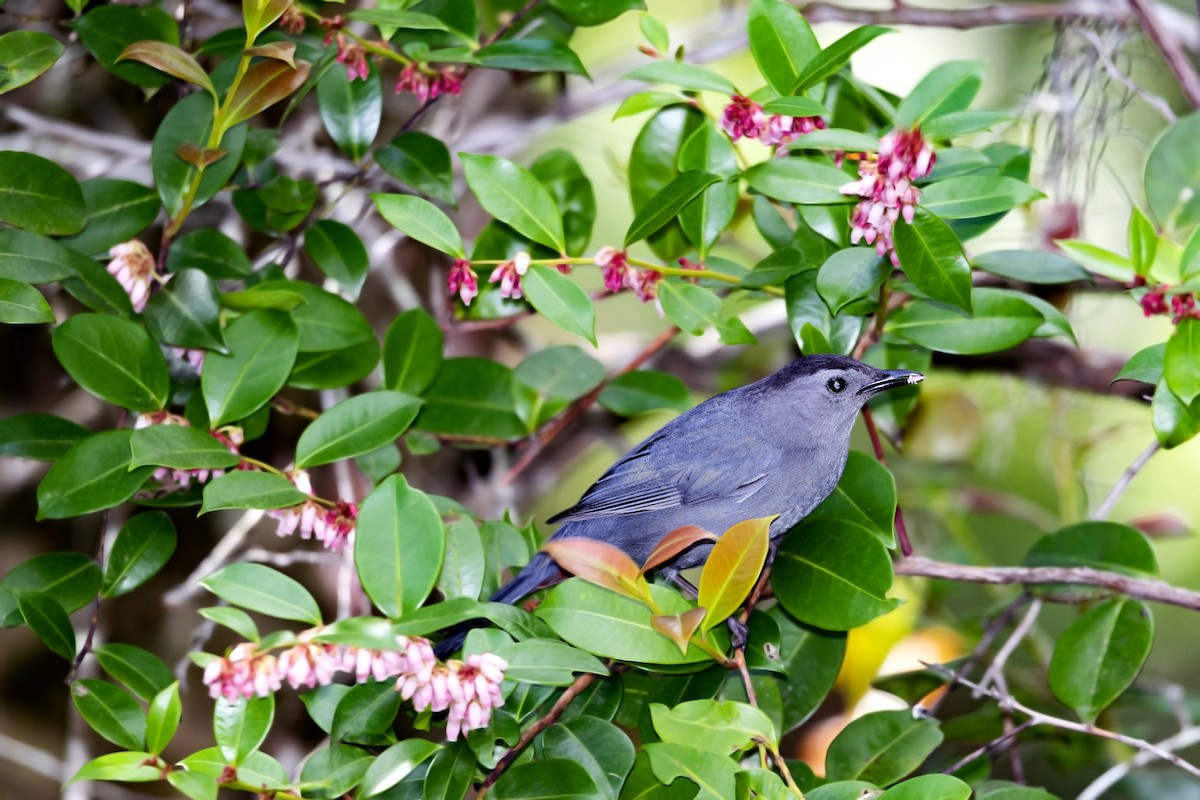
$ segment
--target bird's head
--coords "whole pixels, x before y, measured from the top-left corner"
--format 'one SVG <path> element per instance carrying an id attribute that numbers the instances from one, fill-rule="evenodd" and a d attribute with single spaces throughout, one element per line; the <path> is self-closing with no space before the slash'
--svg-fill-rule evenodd
<path id="1" fill-rule="evenodd" d="M 880 370 L 846 356 L 824 355 L 801 357 L 762 382 L 765 391 L 782 399 L 791 410 L 803 417 L 828 423 L 840 421 L 850 424 L 864 404 L 872 397 L 887 390 L 920 382 L 924 376 L 920 373 L 908 370 Z"/>

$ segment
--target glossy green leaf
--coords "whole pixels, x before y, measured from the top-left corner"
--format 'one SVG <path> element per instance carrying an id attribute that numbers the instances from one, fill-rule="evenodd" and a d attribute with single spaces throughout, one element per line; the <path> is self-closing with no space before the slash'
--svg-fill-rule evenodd
<path id="1" fill-rule="evenodd" d="M 941 64 L 930 71 L 899 104 L 896 111 L 896 126 L 901 129 L 915 129 L 943 115 L 966 110 L 981 87 L 987 62 L 979 61 L 950 61 Z"/>
<path id="2" fill-rule="evenodd" d="M 242 763 L 237 765 L 237 775 L 234 781 L 224 783 L 223 788 L 236 789 L 253 792 L 270 791 L 285 791 L 290 784 L 286 770 L 275 759 L 260 752 L 250 754 Z M 228 782 L 227 768 L 231 765 L 218 748 L 212 747 L 194 753 L 181 761 L 187 770 L 201 773 L 217 779 L 225 776 Z"/>
<path id="3" fill-rule="evenodd" d="M 897 502 L 897 494 L 895 480 L 888 468 L 876 459 L 866 454 L 851 450 L 838 486 L 822 503 L 807 516 L 806 520 L 825 520 L 859 527 L 875 536 L 887 547 L 894 548 L 893 524 Z"/>
<path id="4" fill-rule="evenodd" d="M 897 224 L 893 232 L 896 250 L 902 268 L 915 285 L 933 299 L 957 306 L 969 312 L 972 308 L 972 290 L 969 266 L 960 243 L 950 227 L 930 211 L 918 207 L 912 224 Z"/>
<path id="5" fill-rule="evenodd" d="M 32 232 L 11 228 L 0 229 L 0 277 L 25 283 L 44 284 L 71 278 L 79 275 L 81 270 L 95 264 L 89 259 L 56 241 Z"/>
<path id="6" fill-rule="evenodd" d="M 821 103 L 806 96 L 786 96 L 766 102 L 763 107 L 766 113 L 795 117 L 804 117 L 821 116 L 830 112 Z M 872 141 L 872 149 L 878 145 L 877 140 L 864 134 L 859 134 Z"/>
<path id="7" fill-rule="evenodd" d="M 753 0 L 749 8 L 747 21 L 750 49 L 759 70 L 771 88 L 779 95 L 790 95 L 797 84 L 801 71 L 820 51 L 816 38 L 807 22 L 795 8 L 782 0 Z M 788 113 L 773 110 L 768 113 Z"/>
<path id="8" fill-rule="evenodd" d="M 1130 525 L 1108 521 L 1094 520 L 1074 524 L 1039 538 L 1025 555 L 1024 565 L 1032 567 L 1083 567 L 1106 571 L 1113 571 L 1138 577 L 1157 576 L 1159 571 L 1154 549 L 1145 534 Z"/>
<path id="9" fill-rule="evenodd" d="M 265 60 L 252 65 L 246 73 L 227 105 L 224 121 L 227 128 L 246 121 L 291 95 L 303 85 L 309 74 L 310 65 L 302 61 L 297 61 L 294 66 L 278 60 Z"/>
<path id="10" fill-rule="evenodd" d="M 826 777 L 831 780 L 860 780 L 883 786 L 897 782 L 915 770 L 942 743 L 943 735 L 936 720 L 915 717 L 911 711 L 905 710 L 872 712 L 856 719 L 840 732 L 830 746 L 826 756 Z"/>
<path id="11" fill-rule="evenodd" d="M 796 340 L 805 354 L 831 353 L 848 354 L 857 340 L 863 323 L 863 318 L 845 314 L 836 317 L 831 314 L 826 303 L 821 297 L 816 287 L 817 275 L 816 270 L 804 270 L 785 280 L 784 288 L 789 325 Z"/>
<path id="12" fill-rule="evenodd" d="M 1157 438 L 1164 448 L 1170 449 L 1188 441 L 1200 432 L 1200 402 L 1189 407 L 1172 393 L 1164 380 L 1159 380 L 1154 393 L 1151 408 L 1151 422 Z"/>
<path id="13" fill-rule="evenodd" d="M 94 654 L 101 667 L 109 676 L 123 684 L 142 700 L 150 701 L 173 682 L 174 677 L 171 671 L 159 657 L 141 648 L 131 645 L 119 643 L 107 643 L 94 648 Z"/>
<path id="14" fill-rule="evenodd" d="M 370 195 L 377 208 L 386 221 L 414 239 L 455 258 L 466 258 L 460 234 L 445 213 L 428 201 L 411 195 L 377 194 Z"/>
<path id="15" fill-rule="evenodd" d="M 639 67 L 623 76 L 627 80 L 635 80 L 650 83 L 663 83 L 678 86 L 689 91 L 710 91 L 728 95 L 738 94 L 735 86 L 726 78 L 708 69 L 691 64 L 669 60 L 657 60 Z"/>
<path id="16" fill-rule="evenodd" d="M 655 777 L 662 783 L 679 783 L 680 777 L 696 785 L 700 790 L 693 796 L 698 800 L 727 800 L 734 795 L 736 783 L 735 775 L 741 768 L 732 759 L 712 757 L 696 747 L 678 743 L 653 743 L 644 746 L 643 751 L 647 754 Z"/>
<path id="17" fill-rule="evenodd" d="M 445 599 L 463 598 L 476 599 L 481 592 L 486 566 L 485 554 L 481 537 L 477 526 L 471 519 L 462 518 L 446 525 L 446 549 L 436 587 Z"/>
<path id="18" fill-rule="evenodd" d="M 705 119 L 696 108 L 688 106 L 673 106 L 659 111 L 646 122 L 635 140 L 629 159 L 627 173 L 633 207 L 635 213 L 678 175 L 679 153 L 685 143 Z M 649 239 L 648 243 L 655 254 L 664 261 L 672 261 L 686 254 L 691 248 L 679 224 L 671 223 Z"/>
<path id="19" fill-rule="evenodd" d="M 815 712 L 832 689 L 841 667 L 847 646 L 847 637 L 845 633 L 827 631 L 795 621 L 778 603 L 766 612 L 779 625 L 780 637 L 777 653 L 777 663 L 784 671 L 784 675 L 775 675 L 770 679 L 778 685 L 782 701 L 783 720 L 781 735 L 799 726 Z M 755 640 L 751 629 L 751 643 Z"/>
<path id="20" fill-rule="evenodd" d="M 174 737 L 180 722 L 182 710 L 179 692 L 179 683 L 176 681 L 156 695 L 150 703 L 145 722 L 146 744 L 148 751 L 156 754 L 161 753 Z"/>
<path id="21" fill-rule="evenodd" d="M 38 519 L 59 519 L 91 513 L 115 506 L 129 499 L 142 485 L 151 472 L 149 466 L 129 470 L 131 430 L 123 429 L 99 432 L 81 441 L 52 466 L 38 486 Z"/>
<path id="22" fill-rule="evenodd" d="M 218 790 L 218 783 L 216 778 L 196 771 L 186 770 L 174 770 L 167 774 L 166 780 L 172 787 L 192 800 L 217 800 Z"/>
<path id="23" fill-rule="evenodd" d="M 776 567 L 772 574 L 772 584 L 781 604 L 796 619 L 829 630 L 847 630 L 862 625 L 894 608 L 898 601 L 886 599 L 886 594 L 893 581 L 891 561 L 884 546 L 875 535 L 857 527 L 822 520 L 807 523 L 796 529 L 785 539 L 777 554 Z"/>
<path id="24" fill-rule="evenodd" d="M 986 253 L 971 258 L 972 267 L 997 275 L 1019 281 L 1036 284 L 1057 284 L 1078 281 L 1091 281 L 1090 276 L 1084 268 L 1069 258 L 1058 253 L 1030 250 L 1005 250 Z"/>
<path id="25" fill-rule="evenodd" d="M 134 431 L 131 441 L 131 468 L 148 465 L 168 467 L 174 469 L 195 470 L 223 469 L 235 466 L 240 462 L 240 457 L 207 431 L 182 425 L 149 425 Z"/>
<path id="26" fill-rule="evenodd" d="M 816 130 L 799 137 L 788 144 L 789 150 L 843 150 L 849 152 L 873 153 L 879 149 L 879 140 L 872 135 L 852 130 L 837 128 L 827 128 Z M 767 104 L 773 107 L 777 106 L 777 101 Z"/>
<path id="27" fill-rule="evenodd" d="M 363 777 L 361 789 L 364 798 L 371 798 L 390 789 L 401 781 L 419 765 L 429 759 L 442 748 L 439 744 L 419 739 L 409 739 L 393 745 L 376 757 Z"/>
<path id="28" fill-rule="evenodd" d="M 139 705 L 128 693 L 116 686 L 101 680 L 81 679 L 71 683 L 71 696 L 76 709 L 93 730 L 110 742 L 128 750 L 139 750 L 146 747 L 146 717 Z"/>
<path id="29" fill-rule="evenodd" d="M 339 701 L 333 717 L 331 735 L 334 740 L 357 741 L 388 731 L 393 723 L 401 704 L 401 698 L 394 686 L 393 680 L 355 685 Z"/>
<path id="30" fill-rule="evenodd" d="M 45 591 L 19 591 L 14 594 L 16 606 L 25 623 L 52 652 L 67 660 L 72 660 L 76 654 L 77 642 L 74 630 L 67 613 L 52 595 Z"/>
<path id="31" fill-rule="evenodd" d="M 208 353 L 201 376 L 201 388 L 212 427 L 217 427 L 247 417 L 268 402 L 282 388 L 291 370 L 299 344 L 299 335 L 295 323 L 286 315 L 277 311 L 257 310 L 240 317 L 225 330 L 225 339 L 231 354 Z"/>
<path id="32" fill-rule="evenodd" d="M 240 698 L 232 702 L 219 697 L 214 704 L 213 727 L 214 739 L 224 759 L 232 765 L 240 765 L 261 746 L 269 732 L 274 718 L 276 700 L 272 694 L 262 697 Z"/>
<path id="33" fill-rule="evenodd" d="M 48 303 L 38 290 L 26 283 L 0 278 L 0 323 L 13 324 L 31 324 L 54 323 L 55 317 Z"/>
<path id="34" fill-rule="evenodd" d="M 413 395 L 420 395 L 430 386 L 437 374 L 443 359 L 444 334 L 431 315 L 423 309 L 415 308 L 401 314 L 394 319 L 385 336 L 383 348 L 383 383 L 388 389 Z"/>
<path id="35" fill-rule="evenodd" d="M 80 183 L 87 211 L 87 221 L 83 231 L 62 240 L 64 244 L 87 255 L 106 254 L 111 247 L 135 237 L 153 223 L 162 207 L 155 189 L 130 181 L 105 178 L 93 178 Z"/>
<path id="36" fill-rule="evenodd" d="M 257 626 L 249 615 L 240 609 L 229 606 L 217 606 L 199 609 L 198 613 L 206 619 L 228 628 L 238 634 L 241 638 L 255 642 L 261 639 Z"/>
<path id="37" fill-rule="evenodd" d="M 957 111 L 947 113 L 929 121 L 922 126 L 922 136 L 928 140 L 947 140 L 961 136 L 988 130 L 997 125 L 1012 120 L 1012 115 L 1003 112 L 987 111 Z"/>
<path id="38" fill-rule="evenodd" d="M 756 341 L 737 317 L 724 318 L 720 316 L 721 300 L 712 290 L 692 284 L 665 280 L 659 287 L 659 298 L 666 316 L 683 330 L 694 335 L 701 335 L 709 325 L 715 327 L 724 344 L 750 344 Z"/>
<path id="39" fill-rule="evenodd" d="M 335 220 L 323 219 L 315 222 L 306 229 L 304 235 L 304 251 L 326 276 L 334 280 L 353 297 L 357 297 L 367 277 L 369 266 L 369 257 L 363 241 L 351 227 Z"/>
<path id="40" fill-rule="evenodd" d="M 298 505 L 308 500 L 308 496 L 299 490 L 287 479 L 271 473 L 247 470 L 231 472 L 213 480 L 204 487 L 204 501 L 199 514 L 225 509 L 266 509 L 283 508 Z"/>
<path id="41" fill-rule="evenodd" d="M 191 83 L 205 90 L 215 99 L 218 96 L 211 79 L 194 57 L 173 44 L 161 41 L 144 40 L 134 42 L 125 47 L 117 57 L 116 62 L 131 61 L 140 62 L 180 80 Z"/>
<path id="42" fill-rule="evenodd" d="M 751 189 L 776 200 L 790 203 L 827 205 L 853 202 L 857 198 L 842 193 L 841 188 L 849 182 L 847 173 L 826 164 L 801 158 L 774 158 L 754 166 L 744 172 L 744 178 Z"/>
<path id="43" fill-rule="evenodd" d="M 311 594 L 300 583 L 278 571 L 262 564 L 239 562 L 227 566 L 198 582 L 214 594 L 234 605 L 272 617 L 317 625 L 321 625 L 321 614 Z"/>
<path id="44" fill-rule="evenodd" d="M 64 455 L 76 444 L 90 434 L 87 429 L 71 421 L 47 414 L 20 414 L 0 420 L 0 456 L 15 457 L 53 461 Z"/>
<path id="45" fill-rule="evenodd" d="M 973 291 L 974 315 L 968 318 L 959 311 L 929 302 L 916 301 L 890 318 L 887 330 L 909 341 L 938 351 L 957 354 L 975 354 L 998 351 L 1016 345 L 1032 334 L 1043 322 L 1043 315 L 1030 304 L 1019 298 L 999 292 L 978 288 Z"/>
<path id="46" fill-rule="evenodd" d="M 1003 175 L 989 176 L 961 176 L 932 183 L 922 191 L 921 204 L 923 208 L 943 219 L 969 219 L 1004 213 L 1017 206 L 1026 205 L 1046 195 L 1023 182 Z"/>
<path id="47" fill-rule="evenodd" d="M 301 768 L 300 781 L 313 787 L 305 793 L 317 800 L 335 800 L 349 795 L 362 780 L 373 760 L 372 756 L 359 748 L 336 743 L 330 743 L 309 755 Z"/>
<path id="48" fill-rule="evenodd" d="M 413 131 L 400 134 L 387 145 L 378 149 L 375 154 L 376 163 L 390 176 L 421 193 L 452 206 L 457 203 L 453 187 L 453 171 L 449 150 L 441 140 L 423 132 Z"/>
<path id="49" fill-rule="evenodd" d="M 296 457 L 297 468 L 304 469 L 362 455 L 400 437 L 416 417 L 421 405 L 420 399 L 399 392 L 377 391 L 349 398 L 325 412 L 304 431 L 297 444 Z"/>
<path id="50" fill-rule="evenodd" d="M 596 215 L 596 201 L 591 182 L 573 155 L 564 149 L 554 149 L 543 154 L 531 164 L 530 171 L 549 192 L 562 216 L 567 255 L 575 257 L 583 255 L 590 241 Z"/>
<path id="51" fill-rule="evenodd" d="M 1164 355 L 1163 376 L 1172 393 L 1185 404 L 1190 405 L 1195 398 L 1200 395 L 1200 320 L 1192 319 L 1183 319 L 1177 324 L 1173 333 L 1167 342 Z"/>
<path id="52" fill-rule="evenodd" d="M 565 248 L 561 213 L 550 194 L 532 173 L 515 163 L 501 157 L 462 153 L 460 157 L 464 167 L 464 175 L 471 190 L 487 212 L 529 239 L 561 253 Z"/>
<path id="53" fill-rule="evenodd" d="M 220 301 L 216 285 L 208 275 L 196 269 L 184 269 L 174 275 L 163 291 L 155 293 L 146 305 L 145 316 L 147 328 L 158 341 L 180 347 L 224 350 L 225 346 L 220 324 Z"/>
<path id="54" fill-rule="evenodd" d="M 600 25 L 616 18 L 627 11 L 634 10 L 644 10 L 645 6 L 644 0 L 549 0 L 549 5 L 573 25 L 590 27 Z"/>
<path id="55" fill-rule="evenodd" d="M 1200 221 L 1200 172 L 1200 154 L 1193 145 L 1200 135 L 1200 113 L 1192 113 L 1177 120 L 1165 131 L 1152 148 L 1147 159 L 1144 176 L 1145 194 L 1153 217 L 1160 227 L 1169 230 L 1183 230 Z"/>
<path id="56" fill-rule="evenodd" d="M 378 343 L 372 338 L 341 350 L 333 350 L 298 354 L 295 365 L 287 380 L 289 386 L 306 389 L 338 389 L 354 384 L 368 376 L 379 362 L 380 350 Z"/>
<path id="57" fill-rule="evenodd" d="M 155 185 L 170 218 L 176 218 L 182 210 L 197 168 L 178 156 L 177 149 L 184 145 L 199 145 L 207 143 L 212 124 L 212 100 L 199 92 L 185 97 L 173 106 L 160 123 L 153 139 L 151 155 L 151 167 Z M 242 126 L 227 131 L 218 145 L 227 154 L 206 168 L 192 203 L 193 210 L 206 202 L 227 185 L 239 166 L 246 139 L 246 128 Z M 119 6 L 102 6 L 95 11 L 107 8 L 123 8 Z M 128 65 L 142 69 L 149 69 L 141 65 Z"/>
<path id="58" fill-rule="evenodd" d="M 679 174 L 666 186 L 646 202 L 638 212 L 626 233 L 625 242 L 626 247 L 653 234 L 678 215 L 683 208 L 712 184 L 718 182 L 720 178 L 702 170 L 694 169 Z"/>
<path id="59" fill-rule="evenodd" d="M 1133 355 L 1114 378 L 1113 382 L 1120 380 L 1132 380 L 1152 384 L 1158 384 L 1163 377 L 1166 346 L 1165 342 L 1147 346 Z"/>
<path id="60" fill-rule="evenodd" d="M 1122 694 L 1135 680 L 1149 652 L 1153 637 L 1153 622 L 1149 608 L 1142 603 L 1123 598 L 1103 601 L 1078 617 L 1057 640 L 1049 666 L 1049 681 L 1051 689 L 1059 700 L 1074 709 L 1085 722 L 1092 723 L 1100 712 Z"/>
<path id="61" fill-rule="evenodd" d="M 522 288 L 526 298 L 538 312 L 567 332 L 580 336 L 596 346 L 595 327 L 595 309 L 588 294 L 572 280 L 552 267 L 533 265 L 522 278 Z"/>
<path id="62" fill-rule="evenodd" d="M 608 670 L 595 656 L 564 643 L 551 640 L 532 639 L 520 642 L 514 642 L 498 648 L 495 652 L 509 664 L 504 673 L 507 680 L 553 686 L 569 686 L 574 681 L 576 673 L 592 673 L 604 676 L 608 674 Z"/>
<path id="63" fill-rule="evenodd" d="M 613 724 L 593 716 L 582 715 L 559 723 L 548 728 L 542 738 L 546 759 L 562 759 L 583 766 L 604 795 L 615 800 L 619 793 L 627 775 L 633 766 L 635 757 L 634 745 L 626 734 Z"/>
<path id="64" fill-rule="evenodd" d="M 660 704 L 653 704 L 649 706 L 655 730 L 663 742 L 688 744 L 710 753 L 726 756 L 749 750 L 758 739 L 778 747 L 778 734 L 767 715 L 759 709 L 744 703 L 703 699 L 686 702 L 670 708 Z"/>
<path id="65" fill-rule="evenodd" d="M 599 786 L 583 765 L 566 759 L 550 758 L 518 765 L 506 771 L 497 782 L 489 794 L 499 800 L 605 800 L 609 791 L 607 784 L 603 787 Z"/>
<path id="66" fill-rule="evenodd" d="M 588 79 L 588 73 L 577 54 L 565 44 L 549 39 L 530 37 L 517 39 L 508 39 L 491 44 L 475 52 L 475 54 L 483 68 L 525 72 L 553 72 L 577 75 Z"/>
<path id="67" fill-rule="evenodd" d="M 687 98 L 682 95 L 673 93 L 656 91 L 645 91 L 635 93 L 625 98 L 613 116 L 613 120 L 636 115 L 649 111 L 687 102 Z"/>
<path id="68" fill-rule="evenodd" d="M 273 292 L 278 291 L 294 293 L 305 301 L 291 311 L 290 316 L 298 331 L 298 349 L 300 353 L 335 351 L 366 343 L 374 338 L 374 332 L 362 312 L 356 306 L 337 295 L 306 281 L 272 280 L 257 285 L 251 291 Z"/>
<path id="69" fill-rule="evenodd" d="M 4 93 L 28 84 L 53 66 L 64 52 L 65 47 L 59 40 L 45 33 L 27 30 L 14 30 L 0 36 L 0 64 L 4 65 L 4 71 L 0 78 L 0 94 Z"/>
<path id="70" fill-rule="evenodd" d="M 135 515 L 123 526 L 111 548 L 106 565 L 102 593 L 104 597 L 113 597 L 132 591 L 153 576 L 168 562 L 176 547 L 176 530 L 169 517 L 161 511 L 151 511 Z"/>
<path id="71" fill-rule="evenodd" d="M 331 68 L 317 81 L 317 94 L 318 106 L 325 129 L 341 151 L 356 163 L 366 155 L 378 132 L 382 114 L 382 90 L 380 74 L 368 59 L 371 68 L 367 78 L 351 80 L 345 69 Z"/>
<path id="72" fill-rule="evenodd" d="M 876 38 L 895 29 L 869 25 L 865 25 L 853 29 L 842 37 L 823 49 L 804 65 L 790 94 L 806 90 L 832 76 L 848 63 L 853 54 Z"/>
<path id="73" fill-rule="evenodd" d="M 423 800 L 459 800 L 464 797 L 470 788 L 475 770 L 476 758 L 464 740 L 444 746 L 433 758 L 425 777 L 422 789 Z"/>
<path id="74" fill-rule="evenodd" d="M 868 248 L 854 247 L 838 251 L 828 258 L 820 268 L 817 277 L 817 289 L 835 315 L 851 302 L 875 293 L 891 273 L 892 269 L 890 262 L 876 254 L 873 250 Z"/>
<path id="75" fill-rule="evenodd" d="M 177 25 L 169 15 L 157 7 L 144 7 L 117 5 L 95 6 L 71 25 L 87 48 L 107 70 L 122 80 L 144 88 L 162 87 L 171 82 L 171 77 L 143 64 L 117 61 L 126 47 L 136 42 L 151 40 L 179 45 Z M 203 98 L 210 106 L 212 98 Z"/>
<path id="76" fill-rule="evenodd" d="M 536 351 L 523 361 L 514 372 L 514 390 L 518 413 L 531 431 L 567 407 L 570 403 L 596 388 L 604 379 L 604 366 L 576 346 L 560 345 Z"/>
<path id="77" fill-rule="evenodd" d="M 1126 257 L 1092 244 L 1078 240 L 1057 240 L 1055 243 L 1065 254 L 1091 272 L 1121 283 L 1130 283 L 1136 276 L 1131 260 Z"/>
<path id="78" fill-rule="evenodd" d="M 354 11 L 347 15 L 348 18 L 374 25 L 392 33 L 385 33 L 384 38 L 389 40 L 397 29 L 451 31 L 446 23 L 431 14 L 382 7 Z"/>
<path id="79" fill-rule="evenodd" d="M 513 395 L 513 371 L 489 359 L 471 358 L 455 358 L 444 361 L 433 383 L 424 394 L 425 404 L 415 424 L 417 428 L 432 433 L 510 439 L 521 438 L 527 430 L 516 413 Z"/>
<path id="80" fill-rule="evenodd" d="M 685 384 L 672 374 L 649 370 L 640 370 L 619 375 L 608 383 L 598 396 L 597 401 L 607 409 L 622 416 L 630 416 L 661 408 L 666 408 L 684 411 L 690 406 L 689 392 Z"/>
<path id="81" fill-rule="evenodd" d="M 22 592 L 31 593 L 40 592 L 52 597 L 69 613 L 77 610 L 93 600 L 101 586 L 101 571 L 95 560 L 81 553 L 61 552 L 40 555 L 16 565 L 0 581 L 0 627 L 8 627 L 23 624 L 24 620 L 17 608 L 15 594 Z"/>
<path id="82" fill-rule="evenodd" d="M 187 268 L 199 270 L 215 280 L 243 278 L 251 272 L 251 262 L 242 247 L 223 233 L 213 229 L 199 229 L 185 234 L 173 242 L 168 254 L 167 265 L 171 272 L 178 273 Z"/>
<path id="83" fill-rule="evenodd" d="M 85 764 L 71 779 L 68 783 L 97 780 L 131 782 L 146 782 L 162 780 L 162 768 L 146 764 L 154 759 L 151 753 L 134 751 L 110 753 L 100 756 Z"/>
<path id="84" fill-rule="evenodd" d="M 928 774 L 907 780 L 878 795 L 879 800 L 968 800 L 972 795 L 971 787 L 961 780 L 950 775 L 940 774 Z"/>
<path id="85" fill-rule="evenodd" d="M 445 546 L 445 533 L 439 513 L 427 495 L 409 485 L 402 475 L 393 475 L 384 480 L 363 502 L 359 513 L 354 548 L 356 568 L 364 590 L 378 608 L 389 617 L 399 617 L 421 606 L 435 585 L 442 563 Z"/>
<path id="86" fill-rule="evenodd" d="M 166 361 L 158 347 L 142 327 L 130 321 L 99 314 L 75 314 L 52 332 L 52 343 L 56 357 L 75 381 L 96 396 L 120 406 L 141 411 L 159 410 L 166 404 L 169 379 Z"/>

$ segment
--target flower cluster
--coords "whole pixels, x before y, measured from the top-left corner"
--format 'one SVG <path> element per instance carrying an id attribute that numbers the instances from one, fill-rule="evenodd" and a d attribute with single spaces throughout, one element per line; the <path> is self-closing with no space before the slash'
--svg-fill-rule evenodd
<path id="1" fill-rule="evenodd" d="M 285 682 L 294 689 L 309 689 L 330 684 L 338 672 L 350 673 L 359 684 L 371 679 L 381 681 L 396 678 L 396 689 L 404 700 L 411 700 L 415 710 L 447 711 L 447 738 L 454 742 L 463 732 L 487 726 L 492 709 L 504 705 L 500 688 L 508 663 L 491 653 L 469 655 L 465 661 L 452 660 L 443 665 L 436 660 L 430 641 L 421 637 L 396 636 L 397 649 L 387 651 L 314 642 L 321 629 L 313 628 L 298 635 L 296 643 L 277 655 L 259 651 L 255 643 L 245 642 L 234 646 L 226 657 L 213 659 L 205 668 L 203 679 L 212 697 L 233 701 L 240 697 L 265 696 L 279 690 Z"/>
<path id="2" fill-rule="evenodd" d="M 633 290 L 642 302 L 649 302 L 657 298 L 658 284 L 662 276 L 659 272 L 648 269 L 634 269 L 629 266 L 627 252 L 606 245 L 598 251 L 594 258 L 594 263 L 600 267 L 605 288 L 611 292 L 617 292 L 627 288 Z"/>
<path id="3" fill-rule="evenodd" d="M 472 268 L 470 262 L 464 259 L 455 259 L 448 277 L 448 289 L 451 294 L 459 294 L 463 304 L 469 306 L 472 301 L 478 294 L 478 288 L 477 275 Z"/>
<path id="4" fill-rule="evenodd" d="M 531 261 L 530 255 L 526 252 L 519 252 L 511 259 L 497 266 L 493 271 L 488 279 L 489 283 L 500 283 L 501 296 L 505 298 L 520 299 L 523 295 L 521 283 L 521 279 L 528 271 Z"/>
<path id="5" fill-rule="evenodd" d="M 110 249 L 109 254 L 112 259 L 107 266 L 107 271 L 115 277 L 128 295 L 134 310 L 140 312 L 144 309 L 149 296 L 150 282 L 156 276 L 154 258 L 146 246 L 136 238 L 127 242 L 116 245 Z"/>
<path id="6" fill-rule="evenodd" d="M 445 94 L 461 95 L 463 73 L 450 66 L 431 73 L 414 62 L 408 64 L 401 72 L 395 86 L 395 93 L 411 92 L 416 95 L 419 101 L 423 104 Z"/>
<path id="7" fill-rule="evenodd" d="M 165 467 L 157 467 L 152 475 L 153 479 L 165 487 L 172 489 L 186 489 L 194 479 L 197 483 L 205 483 L 212 479 L 218 478 L 226 474 L 224 469 L 173 469 Z M 184 417 L 165 411 L 140 414 L 135 420 L 134 428 L 139 429 L 157 425 L 171 425 L 190 426 L 190 422 Z M 228 426 L 209 433 L 235 455 L 240 455 L 240 447 L 244 441 L 243 429 L 233 426 Z"/>
<path id="8" fill-rule="evenodd" d="M 1145 317 L 1170 314 L 1172 318 L 1172 323 L 1177 325 L 1185 319 L 1200 319 L 1200 307 L 1197 307 L 1195 293 L 1185 292 L 1168 295 L 1170 286 L 1158 285 L 1148 290 L 1138 301 L 1143 310 Z"/>
<path id="9" fill-rule="evenodd" d="M 919 130 L 889 132 L 881 139 L 877 158 L 863 157 L 859 165 L 859 179 L 841 187 L 841 193 L 864 198 L 856 207 L 852 217 L 851 243 L 856 244 L 862 241 L 875 245 L 878 255 L 890 255 L 893 264 L 899 266 L 892 235 L 894 227 L 901 217 L 908 223 L 912 222 L 920 192 L 912 182 L 929 176 L 936 161 L 932 146 L 922 138 Z"/>
<path id="10" fill-rule="evenodd" d="M 819 116 L 805 117 L 792 117 L 778 114 L 767 116 L 762 106 L 746 97 L 739 95 L 733 95 L 722 116 L 722 127 L 735 143 L 739 138 L 758 139 L 764 144 L 775 146 L 785 146 L 801 136 L 826 127 L 823 119 Z"/>
<path id="11" fill-rule="evenodd" d="M 298 531 L 302 539 L 316 538 L 328 549 L 336 551 L 352 541 L 356 525 L 358 509 L 356 504 L 338 500 L 332 507 L 319 504 L 312 498 L 299 505 L 277 509 L 267 510 L 267 515 L 278 521 L 277 534 L 282 537 L 292 535 Z M 313 492 L 308 474 L 301 469 L 285 473 L 289 480 L 302 492 L 311 496 Z"/>
<path id="12" fill-rule="evenodd" d="M 302 10 L 297 4 L 292 3 L 284 11 L 279 20 L 280 26 L 288 33 L 294 35 L 298 35 L 304 32 L 306 25 L 306 21 Z"/>

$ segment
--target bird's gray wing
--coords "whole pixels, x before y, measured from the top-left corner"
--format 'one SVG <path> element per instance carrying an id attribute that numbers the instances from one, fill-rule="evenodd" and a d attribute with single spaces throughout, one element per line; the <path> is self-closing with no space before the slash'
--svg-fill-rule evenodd
<path id="1" fill-rule="evenodd" d="M 764 451 L 754 432 L 742 430 L 732 442 L 727 428 L 723 437 L 715 426 L 695 427 L 667 426 L 612 466 L 585 494 L 575 506 L 551 518 L 550 522 L 572 522 L 600 517 L 634 514 L 697 505 L 719 499 L 741 502 L 763 486 L 768 473 L 764 468 Z"/>

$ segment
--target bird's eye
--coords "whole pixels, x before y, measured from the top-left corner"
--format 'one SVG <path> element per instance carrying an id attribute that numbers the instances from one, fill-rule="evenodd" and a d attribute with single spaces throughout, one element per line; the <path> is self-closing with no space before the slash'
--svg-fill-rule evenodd
<path id="1" fill-rule="evenodd" d="M 841 393 L 847 388 L 847 384 L 846 380 L 840 377 L 831 378 L 827 383 L 827 388 L 834 393 Z"/>

